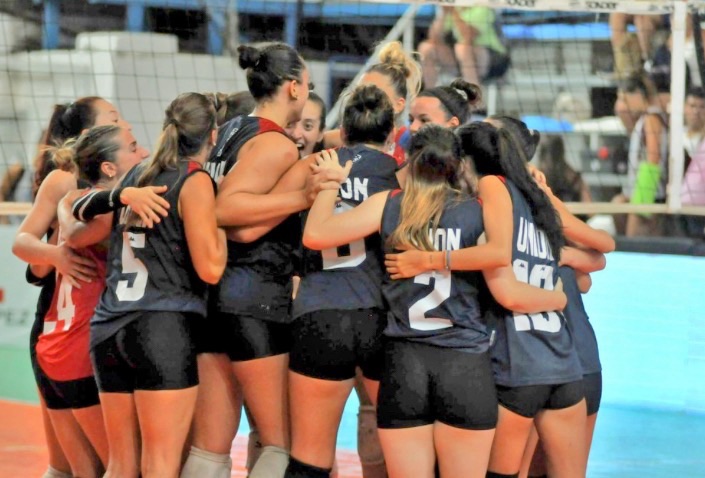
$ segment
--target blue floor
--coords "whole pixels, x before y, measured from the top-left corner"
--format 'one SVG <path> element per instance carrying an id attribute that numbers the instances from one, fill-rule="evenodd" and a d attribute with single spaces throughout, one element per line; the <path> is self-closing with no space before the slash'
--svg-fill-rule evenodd
<path id="1" fill-rule="evenodd" d="M 599 412 L 588 470 L 588 478 L 705 478 L 705 415 L 612 406 L 602 406 Z M 356 450 L 357 398 L 353 395 L 346 406 L 338 436 L 338 447 L 341 449 Z M 246 423 L 240 429 L 239 434 L 247 433 Z"/>

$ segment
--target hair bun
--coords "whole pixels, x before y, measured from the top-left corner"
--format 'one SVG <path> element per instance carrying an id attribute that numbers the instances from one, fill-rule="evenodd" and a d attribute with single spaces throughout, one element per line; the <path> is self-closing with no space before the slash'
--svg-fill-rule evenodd
<path id="1" fill-rule="evenodd" d="M 407 78 L 411 75 L 411 70 L 409 66 L 409 58 L 406 54 L 400 41 L 394 41 L 387 44 L 380 50 L 378 58 L 381 63 L 397 69 Z"/>
<path id="2" fill-rule="evenodd" d="M 238 56 L 239 66 L 244 69 L 253 68 L 258 64 L 262 57 L 261 51 L 254 47 L 249 45 L 240 45 L 237 49 L 239 57 Z"/>
<path id="3" fill-rule="evenodd" d="M 384 92 L 374 85 L 365 85 L 356 89 L 353 94 L 355 98 L 353 103 L 359 110 L 374 110 L 380 107 L 386 95 Z"/>
<path id="4" fill-rule="evenodd" d="M 461 78 L 457 78 L 451 82 L 450 87 L 454 89 L 463 96 L 469 104 L 473 105 L 481 101 L 482 97 L 482 92 L 481 87 L 477 85 L 469 82 Z"/>

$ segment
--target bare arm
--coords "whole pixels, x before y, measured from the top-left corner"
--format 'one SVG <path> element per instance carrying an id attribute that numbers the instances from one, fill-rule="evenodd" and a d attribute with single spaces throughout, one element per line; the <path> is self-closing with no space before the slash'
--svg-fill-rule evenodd
<path id="1" fill-rule="evenodd" d="M 567 265 L 578 271 L 585 273 L 592 273 L 604 269 L 606 265 L 606 260 L 605 255 L 598 251 L 568 246 L 563 248 L 561 255 L 561 265 Z"/>
<path id="2" fill-rule="evenodd" d="M 282 192 L 272 191 L 278 181 L 298 159 L 298 151 L 291 141 L 279 133 L 265 133 L 252 140 L 239 154 L 238 161 L 221 183 L 216 202 L 216 217 L 220 226 L 244 226 L 253 225 L 308 209 L 309 203 L 304 190 L 299 189 Z"/>
<path id="3" fill-rule="evenodd" d="M 312 203 L 318 193 L 323 190 L 328 189 L 338 191 L 340 187 L 340 182 L 345 180 L 341 173 L 329 169 L 321 171 L 311 176 L 311 165 L 315 164 L 315 157 L 312 155 L 297 162 L 274 188 L 273 192 L 288 188 L 297 189 L 303 188 L 308 199 Z M 225 228 L 228 239 L 242 243 L 249 243 L 259 239 L 281 223 L 287 216 L 274 218 L 255 225 Z"/>
<path id="4" fill-rule="evenodd" d="M 517 281 L 512 267 L 506 266 L 500 268 L 483 270 L 484 277 L 490 291 L 497 302 L 508 310 L 521 313 L 536 313 L 555 310 L 561 310 L 567 305 L 567 298 L 564 292 L 555 290 L 548 290 Z"/>
<path id="5" fill-rule="evenodd" d="M 580 292 L 584 294 L 588 292 L 592 286 L 592 282 L 590 274 L 586 273 L 576 270 L 576 276 L 578 288 Z"/>
<path id="6" fill-rule="evenodd" d="M 205 172 L 192 174 L 184 183 L 179 198 L 179 205 L 180 213 L 184 223 L 185 234 L 189 247 L 189 252 L 195 269 L 201 279 L 210 284 L 214 284 L 219 281 L 225 268 L 227 256 L 227 250 L 224 231 L 217 226 L 215 215 L 215 195 L 211 178 Z"/>
<path id="7" fill-rule="evenodd" d="M 320 192 L 317 196 L 309 212 L 303 235 L 303 244 L 310 249 L 321 250 L 346 244 L 365 237 L 379 231 L 385 203 L 388 195 L 388 191 L 378 193 L 371 196 L 361 204 L 352 209 L 339 214 L 335 214 L 335 207 L 337 199 L 337 190 L 328 189 Z M 318 163 L 320 169 L 330 169 L 343 172 L 342 180 L 347 178 L 353 163 L 349 160 L 344 168 L 340 166 L 336 151 L 328 150 L 321 153 Z"/>
<path id="8" fill-rule="evenodd" d="M 444 42 L 443 35 L 444 25 L 446 16 L 446 12 L 444 8 L 439 8 L 437 14 L 429 28 L 428 35 L 428 40 L 433 43 L 439 44 Z"/>
<path id="9" fill-rule="evenodd" d="M 93 261 L 78 255 L 65 244 L 57 245 L 44 242 L 42 239 L 55 222 L 57 213 L 57 206 L 61 198 L 67 193 L 76 188 L 76 180 L 72 173 L 57 170 L 49 174 L 40 187 L 33 207 L 21 225 L 13 243 L 13 254 L 25 262 L 37 266 L 49 266 L 55 268 L 70 281 L 73 286 L 80 288 L 80 281 L 90 282 L 95 275 L 95 269 Z M 45 267 L 35 269 L 35 273 L 44 273 L 48 271 Z"/>
<path id="10" fill-rule="evenodd" d="M 446 7 L 452 10 L 451 16 L 454 25 L 457 31 L 461 37 L 463 43 L 467 45 L 474 45 L 474 39 L 478 36 L 478 31 L 470 24 L 464 21 L 461 17 L 458 8 Z"/>
<path id="11" fill-rule="evenodd" d="M 566 238 L 575 243 L 588 248 L 591 248 L 603 253 L 607 253 L 613 251 L 616 246 L 614 239 L 605 231 L 595 229 L 574 216 L 559 199 L 548 190 L 547 193 L 554 207 L 559 214 L 563 227 L 563 231 Z"/>
<path id="12" fill-rule="evenodd" d="M 57 212 L 62 238 L 69 247 L 76 249 L 99 243 L 105 240 L 109 237 L 112 226 L 112 213 L 98 216 L 94 220 L 87 223 L 78 220 L 73 216 L 72 207 L 74 200 L 86 193 L 79 191 L 71 191 L 60 201 Z"/>
<path id="13" fill-rule="evenodd" d="M 480 195 L 483 201 L 483 216 L 486 240 L 476 246 L 450 251 L 450 264 L 452 270 L 475 271 L 499 267 L 508 266 L 511 262 L 513 227 L 512 206 L 511 199 L 505 185 L 495 176 L 489 176 L 481 179 L 479 183 Z M 444 267 L 444 252 L 427 252 L 415 250 L 409 250 L 399 254 L 386 254 L 385 263 L 392 279 L 409 278 L 430 270 L 437 270 Z"/>
<path id="14" fill-rule="evenodd" d="M 661 161 L 661 138 L 663 130 L 663 125 L 660 118 L 654 114 L 648 114 L 645 119 L 644 126 L 644 135 L 647 153 L 647 160 L 650 164 L 659 165 Z"/>

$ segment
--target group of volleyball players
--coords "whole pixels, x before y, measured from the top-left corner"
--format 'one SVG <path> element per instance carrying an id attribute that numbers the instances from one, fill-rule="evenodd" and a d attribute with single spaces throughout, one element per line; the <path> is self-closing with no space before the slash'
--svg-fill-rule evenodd
<path id="1" fill-rule="evenodd" d="M 335 476 L 335 443 L 343 409 L 353 387 L 360 397 L 358 450 L 365 478 L 387 477 L 583 476 L 602 389 L 597 345 L 580 297 L 590 286 L 589 274 L 605 266 L 604 254 L 615 247 L 610 237 L 573 217 L 528 164 L 536 149 L 539 135 L 511 117 L 491 117 L 483 122 L 468 122 L 481 89 L 462 80 L 421 91 L 419 66 L 396 42 L 383 47 L 378 61 L 348 90 L 339 130 L 324 131 L 325 103 L 315 95 L 304 59 L 288 45 L 240 46 L 239 63 L 246 72 L 249 95 L 180 94 L 167 108 L 161 134 L 150 160 L 112 104 L 93 96 L 56 109 L 39 156 L 35 205 L 18 232 L 13 251 L 29 264 L 28 280 L 43 286 L 30 344 L 33 367 L 42 403 L 50 459 L 45 478 L 78 476 L 224 478 L 232 474 L 230 453 L 244 403 L 252 429 L 247 467 L 252 478 Z"/>

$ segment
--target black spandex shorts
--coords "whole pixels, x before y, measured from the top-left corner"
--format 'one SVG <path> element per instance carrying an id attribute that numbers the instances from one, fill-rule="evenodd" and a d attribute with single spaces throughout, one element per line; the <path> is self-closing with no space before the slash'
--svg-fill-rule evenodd
<path id="1" fill-rule="evenodd" d="M 602 376 L 601 372 L 596 372 L 598 373 L 588 374 L 583 376 L 583 385 L 587 408 L 587 415 L 589 416 L 597 413 L 599 410 L 601 402 L 602 390 Z"/>
<path id="2" fill-rule="evenodd" d="M 92 376 L 80 379 L 65 381 L 60 381 L 54 380 L 48 377 L 39 366 L 35 372 L 35 376 L 39 390 L 45 402 L 48 409 L 56 410 L 79 409 L 93 406 L 99 404 L 99 400 L 98 389 L 95 378 Z"/>
<path id="3" fill-rule="evenodd" d="M 228 355 L 231 361 L 239 362 L 285 354 L 289 352 L 291 347 L 291 324 L 270 321 L 258 318 L 246 317 L 224 313 L 209 313 L 209 317 L 197 325 L 196 330 L 197 353 L 224 353 Z"/>
<path id="4" fill-rule="evenodd" d="M 292 322 L 292 344 L 289 367 L 294 372 L 314 378 L 337 381 L 355 378 L 355 368 L 359 366 L 366 378 L 374 380 L 380 379 L 384 359 L 382 342 L 387 320 L 386 312 L 379 309 L 357 309 L 355 310 L 322 310 L 303 315 Z"/>
<path id="5" fill-rule="evenodd" d="M 195 349 L 192 336 L 192 323 L 202 319 L 200 316 L 175 312 L 144 312 L 114 335 L 95 346 L 91 352 L 92 361 L 100 391 L 108 393 L 131 393 L 137 390 L 180 390 L 198 385 L 198 375 Z"/>
<path id="6" fill-rule="evenodd" d="M 583 380 L 555 385 L 537 385 L 514 387 L 509 387 L 497 385 L 498 402 L 505 408 L 524 417 L 533 418 L 542 410 L 546 409 L 553 410 L 563 409 L 578 404 L 584 397 Z"/>
<path id="7" fill-rule="evenodd" d="M 379 391 L 377 414 L 378 427 L 389 429 L 408 428 L 432 424 L 436 421 L 458 428 L 477 430 L 492 429 L 496 427 L 498 413 L 497 398 L 489 353 L 475 354 L 407 341 L 387 339 L 385 347 L 385 363 Z"/>

